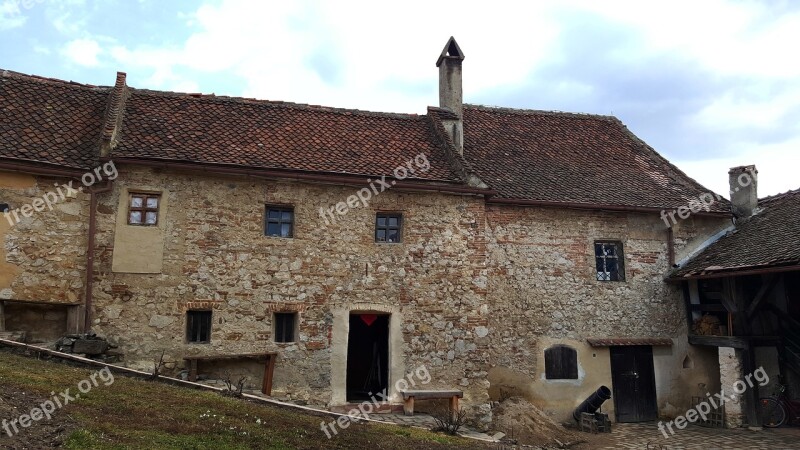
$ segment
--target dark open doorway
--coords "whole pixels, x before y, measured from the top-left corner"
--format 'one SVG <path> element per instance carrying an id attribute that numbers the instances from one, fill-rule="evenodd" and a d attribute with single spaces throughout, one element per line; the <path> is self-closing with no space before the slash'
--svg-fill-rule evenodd
<path id="1" fill-rule="evenodd" d="M 349 327 L 347 362 L 347 401 L 361 401 L 369 399 L 373 395 L 388 389 L 388 351 L 389 315 L 367 314 L 350 314 Z"/>
<path id="2" fill-rule="evenodd" d="M 613 392 L 616 416 L 617 422 L 641 422 L 657 420 L 657 404 L 652 346 L 620 346 L 610 348 Z"/>

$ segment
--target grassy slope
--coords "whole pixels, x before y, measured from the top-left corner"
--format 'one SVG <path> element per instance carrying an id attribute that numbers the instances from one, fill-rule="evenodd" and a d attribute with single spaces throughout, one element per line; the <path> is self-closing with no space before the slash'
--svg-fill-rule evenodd
<path id="1" fill-rule="evenodd" d="M 190 449 L 306 449 L 329 448 L 397 449 L 454 448 L 486 448 L 478 443 L 412 428 L 375 424 L 353 424 L 329 440 L 320 429 L 320 421 L 330 422 L 332 418 L 302 414 L 289 410 L 224 397 L 216 393 L 189 389 L 127 378 L 116 374 L 113 385 L 106 386 L 102 383 L 77 401 L 54 413 L 52 421 L 67 418 L 77 425 L 66 441 L 66 447 L 73 449 L 116 449 L 139 448 Z M 36 393 L 47 399 L 51 391 L 58 393 L 68 388 L 73 396 L 77 391 L 77 383 L 94 371 L 18 356 L 0 350 L 0 389 Z M 36 432 L 30 428 L 21 432 Z"/>

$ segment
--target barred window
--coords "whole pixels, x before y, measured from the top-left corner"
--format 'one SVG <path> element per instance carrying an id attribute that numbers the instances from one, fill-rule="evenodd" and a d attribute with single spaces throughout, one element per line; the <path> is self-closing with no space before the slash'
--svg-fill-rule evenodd
<path id="1" fill-rule="evenodd" d="M 211 326 L 212 320 L 212 311 L 187 311 L 187 341 L 190 343 L 209 343 L 210 341 Z"/>
<path id="2" fill-rule="evenodd" d="M 618 241 L 613 241 L 605 242 L 599 241 L 594 244 L 595 249 L 596 269 L 597 281 L 625 281 L 624 263 L 624 259 L 622 247 L 622 243 Z"/>

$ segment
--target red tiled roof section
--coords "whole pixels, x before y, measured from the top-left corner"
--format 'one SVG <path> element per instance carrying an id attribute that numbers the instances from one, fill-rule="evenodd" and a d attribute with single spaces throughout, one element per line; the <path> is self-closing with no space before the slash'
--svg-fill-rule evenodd
<path id="1" fill-rule="evenodd" d="M 633 134 L 615 117 L 499 108 L 465 105 L 464 112 L 465 158 L 484 182 L 500 192 L 499 198 L 537 201 L 672 209 L 688 205 L 690 201 L 709 191 L 672 165 Z M 722 199 L 712 205 L 711 210 L 717 212 L 729 212 L 728 200 Z"/>
<path id="2" fill-rule="evenodd" d="M 99 143 L 109 89 L 30 76 L 7 71 L 0 71 L 0 157 L 28 162 L 52 164 L 74 169 L 89 169 L 97 164 Z"/>
<path id="3" fill-rule="evenodd" d="M 211 96 L 199 96 L 131 89 L 131 95 L 127 100 L 120 142 L 112 151 L 112 157 L 138 158 L 232 165 L 261 168 L 360 175 L 391 175 L 396 168 L 419 154 L 425 154 L 432 166 L 427 172 L 417 171 L 411 179 L 434 181 L 461 182 L 448 164 L 443 149 L 436 144 L 432 124 L 423 116 L 365 112 L 286 103 Z"/>
<path id="4" fill-rule="evenodd" d="M 699 276 L 715 276 L 738 271 L 775 268 L 800 265 L 800 226 L 796 223 L 800 217 L 800 189 L 760 199 L 759 204 L 760 210 L 754 215 L 738 222 L 735 229 L 707 247 L 683 266 L 672 273 L 671 277 L 675 278 Z"/>

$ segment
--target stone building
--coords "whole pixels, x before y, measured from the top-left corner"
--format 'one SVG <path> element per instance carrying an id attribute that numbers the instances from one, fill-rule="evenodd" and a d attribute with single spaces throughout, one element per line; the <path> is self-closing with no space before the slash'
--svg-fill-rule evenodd
<path id="1" fill-rule="evenodd" d="M 438 60 L 440 104 L 423 115 L 379 113 L 249 99 L 152 91 L 128 87 L 122 72 L 111 87 L 98 87 L 4 71 L 0 79 L 0 206 L 8 210 L 0 224 L 0 330 L 23 331 L 31 341 L 48 341 L 68 332 L 91 330 L 115 343 L 128 366 L 151 370 L 154 358 L 163 353 L 173 375 L 188 367 L 186 358 L 206 357 L 198 371 L 213 377 L 230 371 L 248 374 L 252 387 L 260 386 L 265 366 L 248 355 L 276 353 L 272 395 L 331 408 L 341 408 L 387 389 L 389 405 L 402 404 L 400 393 L 422 366 L 431 376 L 425 388 L 460 389 L 472 418 L 485 425 L 491 417 L 490 403 L 504 395 L 524 395 L 560 421 L 601 385 L 612 387 L 613 397 L 604 407 L 618 421 L 638 421 L 679 414 L 690 406 L 691 397 L 721 387 L 717 349 L 690 344 L 686 302 L 681 284 L 665 281 L 673 265 L 699 251 L 731 224 L 730 204 L 724 199 L 698 204 L 709 191 L 665 160 L 614 117 L 463 105 L 461 81 L 464 54 L 451 37 Z M 662 211 L 677 211 L 688 218 L 668 223 Z"/>

